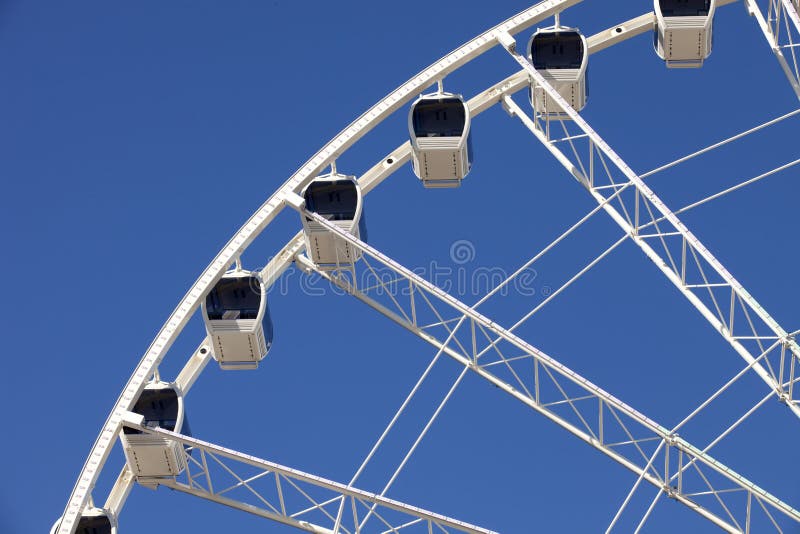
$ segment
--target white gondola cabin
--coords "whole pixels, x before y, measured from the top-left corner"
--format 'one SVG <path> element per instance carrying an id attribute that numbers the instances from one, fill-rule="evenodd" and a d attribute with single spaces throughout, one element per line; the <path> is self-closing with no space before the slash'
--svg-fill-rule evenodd
<path id="1" fill-rule="evenodd" d="M 665 60 L 667 66 L 671 68 L 697 68 L 702 66 L 704 61 L 711 54 L 713 39 L 713 18 L 716 0 L 654 0 L 654 9 L 656 16 L 656 28 L 654 34 L 654 46 L 659 57 Z"/>
<path id="2" fill-rule="evenodd" d="M 266 288 L 258 273 L 236 269 L 225 274 L 208 294 L 202 304 L 202 313 L 207 332 L 213 343 L 213 356 L 223 370 L 255 369 L 269 351 L 273 338 L 273 328 L 267 301 Z"/>
<path id="3" fill-rule="evenodd" d="M 585 107 L 588 96 L 587 84 L 588 48 L 585 37 L 576 29 L 556 26 L 537 30 L 532 36 L 528 44 L 528 58 L 534 67 L 570 106 L 578 112 Z M 544 117 L 565 119 L 569 118 L 561 106 L 556 103 L 539 84 L 533 82 L 530 89 L 531 103 L 535 111 Z"/>
<path id="4" fill-rule="evenodd" d="M 317 214 L 326 219 L 332 224 L 351 234 L 362 241 L 367 241 L 366 221 L 363 212 L 363 199 L 361 189 L 355 177 L 332 173 L 315 178 L 303 191 L 306 209 Z M 306 252 L 313 263 L 323 270 L 332 270 L 351 267 L 361 256 L 361 251 L 347 242 L 337 237 L 319 223 L 308 217 L 302 216 L 306 245 Z"/>
<path id="5" fill-rule="evenodd" d="M 115 517 L 109 512 L 99 508 L 90 507 L 85 509 L 78 520 L 77 526 L 75 530 L 75 534 L 117 534 L 117 522 Z M 55 534 L 60 526 L 61 518 L 52 527 L 50 533 Z"/>
<path id="6" fill-rule="evenodd" d="M 473 156 L 470 127 L 470 115 L 468 107 L 460 95 L 442 92 L 420 96 L 411 107 L 408 121 L 412 150 L 412 163 L 413 171 L 426 188 L 458 187 L 471 168 Z"/>
<path id="7" fill-rule="evenodd" d="M 138 479 L 177 476 L 185 469 L 186 463 L 184 448 L 181 443 L 159 436 L 150 434 L 134 428 L 123 427 L 121 439 L 126 460 L 132 472 Z M 144 417 L 144 427 L 158 427 L 163 429 L 190 435 L 189 425 L 185 415 L 183 395 L 176 384 L 154 381 L 145 386 L 132 411 Z"/>

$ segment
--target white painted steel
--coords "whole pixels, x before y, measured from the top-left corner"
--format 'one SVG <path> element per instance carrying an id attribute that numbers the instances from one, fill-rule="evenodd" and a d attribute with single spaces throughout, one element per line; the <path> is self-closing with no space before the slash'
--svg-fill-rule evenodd
<path id="1" fill-rule="evenodd" d="M 383 120 L 431 84 L 493 47 L 498 32 L 516 33 L 529 27 L 561 10 L 581 2 L 581 0 L 547 0 L 523 11 L 458 48 L 412 78 L 372 107 L 331 140 L 276 191 L 248 220 L 218 254 L 184 296 L 143 356 L 116 402 L 92 448 L 68 499 L 58 534 L 73 534 L 77 525 L 76 520 L 85 507 L 114 441 L 119 434 L 122 414 L 133 406 L 146 381 L 156 368 L 213 284 L 221 277 L 224 271 L 277 215 L 283 208 L 284 193 L 301 190 L 334 159 Z"/>
<path id="2" fill-rule="evenodd" d="M 800 37 L 800 17 L 798 17 L 797 6 L 788 0 L 766 0 L 762 2 L 766 4 L 762 10 L 758 0 L 744 0 L 747 10 L 756 20 L 767 42 L 777 59 L 796 95 L 800 98 L 800 71 L 791 38 L 792 28 L 796 39 Z M 791 22 L 791 26 L 785 28 L 784 34 L 780 33 L 784 15 L 788 17 Z M 793 59 L 792 65 L 784 54 L 784 50 L 788 50 Z M 788 44 L 781 45 L 781 37 L 790 39 Z"/>
<path id="3" fill-rule="evenodd" d="M 195 454 L 204 452 L 257 468 L 280 477 L 330 491 L 336 498 L 350 498 L 379 507 L 389 509 L 425 521 L 438 528 L 448 528 L 474 534 L 497 534 L 492 531 L 433 512 L 343 484 L 237 451 L 191 437 L 159 428 L 146 427 L 136 423 L 135 418 L 125 419 L 125 426 L 138 429 L 156 439 L 172 441 L 180 444 L 182 448 L 191 447 Z M 253 506 L 222 497 L 220 493 L 191 484 L 179 483 L 173 477 L 157 481 L 160 485 L 195 495 L 213 501 L 245 510 L 306 531 L 332 533 L 333 529 L 296 520 L 298 514 L 280 513 L 269 513 L 263 510 L 257 510 Z M 250 478 L 255 478 L 251 473 Z"/>
<path id="4" fill-rule="evenodd" d="M 800 109 L 790 112 L 739 133 L 719 142 L 713 144 L 666 164 L 660 166 L 650 171 L 640 174 L 640 178 L 644 179 L 701 155 L 751 134 L 790 118 L 800 113 Z"/>
<path id="5" fill-rule="evenodd" d="M 135 369 L 102 429 L 83 467 L 70 496 L 58 534 L 74 533 L 77 518 L 91 499 L 91 491 L 107 458 L 110 447 L 121 428 L 122 414 L 134 404 L 142 388 L 198 306 L 201 300 L 227 267 L 274 218 L 283 209 L 283 196 L 286 192 L 299 191 L 321 170 L 376 125 L 423 89 L 494 46 L 497 36 L 506 33 L 512 34 L 525 29 L 561 10 L 576 4 L 582 0 L 551 0 L 535 5 L 474 39 L 418 74 L 371 108 L 334 138 L 302 167 L 254 213 L 205 270 L 177 306 Z M 649 13 L 588 38 L 590 54 L 631 37 L 653 29 L 655 16 Z M 470 101 L 470 108 L 474 116 L 496 103 L 505 95 L 513 93 L 527 86 L 528 74 L 523 70 L 490 88 Z M 410 159 L 410 145 L 406 142 L 361 178 L 365 194 Z M 297 234 L 261 273 L 268 286 L 290 265 L 291 260 L 303 247 L 302 234 Z M 123 469 L 107 502 L 120 509 L 130 489 L 133 477 L 127 469 Z M 208 361 L 195 353 L 181 374 L 188 390 Z M 719 0 L 718 5 L 733 3 L 737 0 Z M 799 95 L 798 84 L 792 83 Z M 749 4 L 755 4 L 754 0 L 744 0 Z"/>
<path id="6" fill-rule="evenodd" d="M 588 54 L 593 54 L 648 31 L 653 31 L 655 20 L 654 14 L 651 12 L 605 30 L 587 38 Z M 481 92 L 467 102 L 471 117 L 479 115 L 488 109 L 503 101 L 506 96 L 514 94 L 530 86 L 528 73 L 524 69 Z M 359 178 L 362 194 L 366 195 L 410 161 L 412 153 L 410 141 L 399 146 L 369 169 Z M 268 264 L 261 273 L 267 287 L 271 286 L 292 263 L 295 256 L 304 249 L 303 232 L 298 232 Z M 740 0 L 721 0 L 718 5 L 727 5 Z"/>
<path id="7" fill-rule="evenodd" d="M 587 42 L 590 53 L 594 53 L 619 43 L 632 37 L 649 31 L 653 31 L 655 27 L 655 16 L 653 12 L 650 12 L 613 27 L 605 31 L 587 38 Z"/>
<path id="8" fill-rule="evenodd" d="M 212 357 L 210 344 L 210 340 L 208 337 L 203 340 L 198 348 L 194 352 L 178 375 L 175 382 L 185 396 L 189 391 Z"/>
<path id="9" fill-rule="evenodd" d="M 464 318 L 529 355 L 536 361 L 586 393 L 648 431 L 656 439 L 664 442 L 668 455 L 670 449 L 680 451 L 694 462 L 699 463 L 735 485 L 743 491 L 753 494 L 800 525 L 800 512 L 764 490 L 662 426 L 509 331 L 378 251 L 312 213 L 298 208 L 304 215 L 313 217 L 341 239 L 360 249 L 364 255 L 373 258 L 410 283 L 413 288 L 423 291 Z M 458 362 L 616 461 L 657 487 L 661 488 L 674 498 L 729 532 L 739 532 L 737 528 L 671 487 L 647 470 L 647 457 L 644 465 L 638 465 L 598 438 L 602 433 L 580 428 L 550 410 L 526 389 L 520 389 L 500 379 L 478 362 L 481 352 L 465 353 L 448 346 L 409 319 L 406 313 L 399 315 L 369 297 L 342 278 L 317 270 L 320 275 L 441 350 Z M 304 262 L 308 269 L 315 268 L 301 256 L 297 261 Z"/>
<path id="10" fill-rule="evenodd" d="M 410 143 L 406 142 L 377 163 L 359 179 L 363 195 L 367 194 L 409 161 L 411 152 Z M 503 95 L 520 91 L 528 86 L 528 76 L 523 70 L 491 87 L 473 98 L 468 102 L 473 116 L 481 113 L 497 103 Z M 266 287 L 271 287 L 285 270 L 295 261 L 295 257 L 305 249 L 304 231 L 300 230 L 267 264 L 260 273 Z M 186 364 L 176 380 L 176 382 L 186 394 L 210 359 L 211 352 L 208 337 L 198 348 Z M 118 515 L 130 491 L 135 479 L 125 467 L 119 476 L 104 508 L 116 511 Z M 208 350 L 202 352 L 204 347 Z"/>
<path id="11" fill-rule="evenodd" d="M 669 222 L 691 248 L 700 255 L 705 261 L 763 323 L 772 330 L 776 338 L 781 339 L 790 350 L 795 359 L 800 358 L 800 348 L 795 341 L 767 312 L 728 271 L 644 182 L 591 127 L 557 92 L 515 48 L 513 39 L 506 35 L 501 41 L 514 59 L 547 90 L 548 94 L 562 106 L 573 121 L 592 141 L 597 148 L 602 152 L 637 190 L 642 197 L 652 204 L 665 220 Z M 606 204 L 605 209 L 612 217 L 634 240 L 646 254 L 686 297 L 723 336 L 748 364 L 753 364 L 756 357 L 731 335 L 728 327 L 692 293 L 675 271 L 637 234 L 637 228 L 610 205 Z M 791 410 L 800 419 L 800 407 L 787 394 L 786 388 L 757 362 L 752 368 L 759 376 Z M 600 203 L 606 199 L 591 189 L 591 183 L 562 153 L 546 139 L 543 133 L 534 128 L 533 132 L 570 172 L 585 184 Z"/>
<path id="12" fill-rule="evenodd" d="M 174 310 L 136 367 L 103 426 L 95 442 L 72 490 L 57 534 L 73 534 L 78 516 L 85 507 L 114 441 L 119 434 L 122 414 L 132 407 L 148 378 L 152 374 L 207 293 L 227 268 L 277 215 L 282 210 L 284 194 L 301 190 L 332 161 L 383 120 L 431 84 L 495 46 L 498 32 L 517 33 L 583 0 L 546 0 L 521 12 L 468 42 L 419 73 L 372 107 L 342 131 L 319 151 L 291 177 L 249 218 L 203 272 Z"/>
<path id="13" fill-rule="evenodd" d="M 800 15 L 798 15 L 798 2 L 793 2 L 790 0 L 781 0 L 783 7 L 787 16 L 797 30 L 800 31 Z"/>
<path id="14" fill-rule="evenodd" d="M 117 517 L 118 517 L 133 487 L 135 481 L 135 477 L 126 462 L 123 467 L 114 484 L 105 503 L 104 508 L 112 512 Z"/>
<path id="15" fill-rule="evenodd" d="M 567 156 L 548 140 L 542 131 L 536 127 L 519 106 L 508 98 L 505 105 L 515 116 L 519 117 L 534 135 L 566 169 L 571 174 L 586 187 L 598 203 L 611 217 L 631 238 L 642 250 L 645 254 L 675 286 L 698 310 L 726 340 L 743 359 L 748 363 L 748 367 L 754 370 L 762 380 L 766 382 L 779 398 L 783 401 L 782 393 L 785 388 L 781 383 L 773 378 L 760 362 L 760 358 L 754 355 L 738 340 L 727 335 L 727 327 L 690 289 L 664 259 L 653 248 L 647 241 L 648 236 L 640 234 L 636 228 L 609 202 L 610 197 L 605 197 L 593 187 L 590 182 Z M 790 403 L 789 408 L 800 417 L 800 411 L 795 403 Z"/>

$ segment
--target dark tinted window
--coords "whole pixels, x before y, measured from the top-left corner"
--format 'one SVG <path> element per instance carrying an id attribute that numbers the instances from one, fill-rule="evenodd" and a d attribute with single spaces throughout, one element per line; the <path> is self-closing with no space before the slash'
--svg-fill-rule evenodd
<path id="1" fill-rule="evenodd" d="M 306 208 L 330 220 L 344 221 L 353 220 L 356 213 L 358 201 L 357 186 L 350 180 L 338 180 L 330 182 L 326 181 L 312 182 L 305 191 Z"/>
<path id="2" fill-rule="evenodd" d="M 261 300 L 261 284 L 257 277 L 251 276 L 222 278 L 211 291 L 206 298 L 206 309 L 208 318 L 212 320 L 231 319 L 256 319 L 258 314 Z"/>
<path id="3" fill-rule="evenodd" d="M 263 321 L 264 334 L 265 336 L 265 343 L 268 351 L 270 347 L 274 338 L 273 328 L 273 324 L 271 318 L 269 307 L 267 304 Z"/>
<path id="4" fill-rule="evenodd" d="M 659 4 L 663 17 L 696 16 L 707 16 L 710 9 L 710 0 L 659 0 Z"/>
<path id="5" fill-rule="evenodd" d="M 566 32 L 555 32 L 541 33 L 535 36 L 531 43 L 531 55 L 533 64 L 536 69 L 580 69 L 583 60 L 584 50 L 583 41 L 579 33 L 572 31 Z"/>
<path id="6" fill-rule="evenodd" d="M 366 210 L 362 210 L 361 216 L 359 222 L 359 235 L 360 240 L 366 243 L 368 242 L 368 233 L 366 219 Z"/>
<path id="7" fill-rule="evenodd" d="M 159 427 L 166 430 L 174 431 L 177 423 L 179 408 L 177 392 L 170 388 L 161 388 L 159 389 L 145 389 L 136 403 L 133 409 L 134 412 L 144 416 L 144 425 L 150 427 Z M 127 434 L 137 434 L 142 431 L 125 427 L 123 431 Z"/>
<path id="8" fill-rule="evenodd" d="M 183 418 L 182 427 L 181 425 L 180 433 L 186 436 L 192 436 L 192 434 L 189 422 L 188 414 L 184 412 Z M 189 449 L 190 450 L 187 451 L 190 455 L 193 449 Z"/>
<path id="9" fill-rule="evenodd" d="M 420 100 L 416 103 L 413 111 L 412 120 L 414 131 L 416 137 L 456 137 L 462 135 L 466 121 L 465 105 L 460 99 L 451 97 Z"/>
<path id="10" fill-rule="evenodd" d="M 76 530 L 76 534 L 111 534 L 112 530 L 111 520 L 106 516 L 82 516 L 79 522 Z"/>

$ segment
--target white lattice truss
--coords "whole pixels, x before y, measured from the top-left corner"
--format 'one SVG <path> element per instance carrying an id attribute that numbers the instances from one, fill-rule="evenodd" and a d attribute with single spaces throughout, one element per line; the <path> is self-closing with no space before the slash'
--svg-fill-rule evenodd
<path id="1" fill-rule="evenodd" d="M 797 48 L 800 44 L 800 19 L 795 0 L 745 0 L 745 4 L 750 14 L 755 17 L 767 41 L 796 94 L 800 97 L 800 70 L 798 62 L 798 52 Z"/>
<path id="2" fill-rule="evenodd" d="M 322 217 L 301 208 L 302 204 L 297 203 L 301 211 L 365 253 L 363 260 L 356 268 L 372 273 L 372 284 L 359 289 L 352 281 L 370 280 L 369 274 L 344 270 L 331 273 L 320 270 L 303 256 L 298 256 L 298 261 L 307 271 L 313 271 L 415 334 L 472 371 L 629 469 L 676 500 L 689 507 L 729 532 L 742 532 L 755 511 L 763 511 L 780 532 L 780 521 L 787 519 L 800 524 L 800 512 L 766 492 L 709 455 L 587 380 L 546 354 L 363 242 L 337 228 Z M 746 500 L 734 499 L 730 497 L 740 492 L 747 494 Z M 390 280 L 383 274 L 387 268 L 397 277 Z"/>
<path id="3" fill-rule="evenodd" d="M 234 508 L 306 531 L 319 534 L 375 532 L 394 533 L 429 532 L 465 532 L 477 534 L 493 534 L 491 531 L 371 493 L 191 437 L 158 428 L 150 428 L 136 423 L 140 416 L 129 414 L 124 425 L 152 434 L 178 441 L 185 446 L 187 468 L 179 477 L 152 479 L 153 483 Z"/>
<path id="4" fill-rule="evenodd" d="M 57 533 L 72 534 L 81 511 L 92 502 L 92 490 L 123 424 L 135 426 L 129 412 L 147 382 L 210 288 L 287 204 L 319 221 L 341 239 L 364 251 L 364 258 L 352 270 L 320 271 L 303 255 L 303 233 L 298 233 L 261 272 L 269 286 L 295 261 L 304 271 L 317 273 L 407 329 L 453 359 L 534 410 L 638 475 L 632 494 L 643 480 L 659 490 L 640 525 L 640 529 L 659 497 L 665 495 L 689 507 L 728 532 L 749 532 L 752 518 L 759 514 L 779 532 L 798 528 L 800 512 L 712 458 L 707 452 L 763 403 L 775 397 L 800 418 L 800 405 L 794 394 L 800 349 L 791 333 L 787 333 L 681 222 L 677 214 L 799 163 L 789 162 L 739 185 L 673 212 L 643 182 L 648 176 L 796 114 L 798 110 L 643 175 L 637 175 L 517 52 L 512 36 L 582 0 L 549 0 L 539 3 L 472 40 L 424 70 L 375 105 L 327 144 L 260 207 L 211 263 L 180 302 L 136 368 L 104 426 L 72 492 Z M 504 328 L 474 310 L 500 286 L 471 308 L 372 248 L 306 211 L 297 193 L 361 137 L 421 91 L 498 44 L 504 45 L 522 69 L 472 98 L 468 104 L 473 117 L 498 103 L 520 120 L 599 204 L 595 209 L 504 282 L 501 287 L 601 209 L 622 229 L 620 239 L 509 329 Z M 663 427 L 516 336 L 512 331 L 627 239 L 636 244 L 747 364 L 740 373 L 673 429 Z M 187 446 L 189 468 L 180 479 L 160 479 L 141 482 L 163 485 L 312 532 L 488 531 L 401 503 L 340 484 L 162 429 L 143 429 L 178 440 Z M 769 395 L 702 450 L 680 437 L 677 430 L 744 374 L 753 372 L 768 386 Z M 790 0 L 745 0 L 798 97 L 800 75 L 795 51 L 800 25 L 795 4 Z M 513 94 L 528 87 L 534 78 L 573 121 L 551 121 L 526 114 L 512 99 Z M 648 13 L 588 38 L 591 54 L 634 36 L 654 30 L 654 14 Z M 410 143 L 402 144 L 358 179 L 365 195 L 410 160 Z M 187 392 L 210 360 L 206 339 L 190 357 L 175 382 Z M 135 480 L 124 466 L 103 507 L 118 515 Z M 211 482 L 222 473 L 233 478 L 225 488 Z M 270 493 L 255 489 L 256 484 L 271 480 Z M 241 475 L 229 465 L 233 462 L 251 471 Z M 354 282 L 371 275 L 374 282 L 357 286 Z M 630 493 L 611 523 L 612 528 L 630 498 Z M 732 4 L 737 0 L 719 0 L 718 5 Z M 387 281 L 385 268 L 394 274 Z"/>

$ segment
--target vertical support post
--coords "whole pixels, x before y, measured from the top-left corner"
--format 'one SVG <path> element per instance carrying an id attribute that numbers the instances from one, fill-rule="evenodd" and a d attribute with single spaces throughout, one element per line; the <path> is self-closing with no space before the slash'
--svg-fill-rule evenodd
<path id="1" fill-rule="evenodd" d="M 409 279 L 409 295 L 410 303 L 412 318 L 412 325 L 416 327 L 418 325 L 417 320 L 416 308 L 415 301 L 415 290 L 413 282 Z"/>
<path id="2" fill-rule="evenodd" d="M 752 505 L 752 492 L 748 491 L 747 496 L 746 514 L 745 523 L 745 534 L 750 534 L 751 515 Z"/>
<path id="3" fill-rule="evenodd" d="M 785 374 L 784 371 L 785 367 L 786 349 L 786 344 L 785 342 L 781 344 L 780 358 L 779 367 L 779 378 L 778 380 L 780 384 L 784 384 L 784 378 Z"/>
<path id="4" fill-rule="evenodd" d="M 205 450 L 201 450 L 201 456 L 203 468 L 206 477 L 208 488 L 209 493 L 213 494 L 214 492 L 210 472 L 208 468 Z"/>
<path id="5" fill-rule="evenodd" d="M 477 344 L 475 322 L 475 320 L 471 318 L 470 321 L 471 330 L 472 352 L 472 361 L 477 365 L 477 357 L 478 353 Z"/>
<path id="6" fill-rule="evenodd" d="M 279 499 L 279 503 L 281 507 L 281 513 L 286 515 L 286 509 L 282 486 L 279 473 L 275 472 L 274 474 L 276 483 L 276 489 Z"/>
<path id="7" fill-rule="evenodd" d="M 682 245 L 681 268 L 681 281 L 683 286 L 687 285 L 686 284 L 686 276 L 687 254 L 687 241 L 684 235 L 682 238 Z"/>
<path id="8" fill-rule="evenodd" d="M 670 459 L 670 455 L 672 448 L 672 444 L 669 437 L 664 439 L 665 447 L 664 473 L 665 488 L 664 489 L 669 495 L 670 487 L 669 489 L 670 471 L 669 467 Z"/>
<path id="9" fill-rule="evenodd" d="M 602 398 L 598 398 L 599 403 L 598 412 L 598 434 L 600 445 L 604 444 L 604 431 L 603 416 L 604 402 Z"/>

